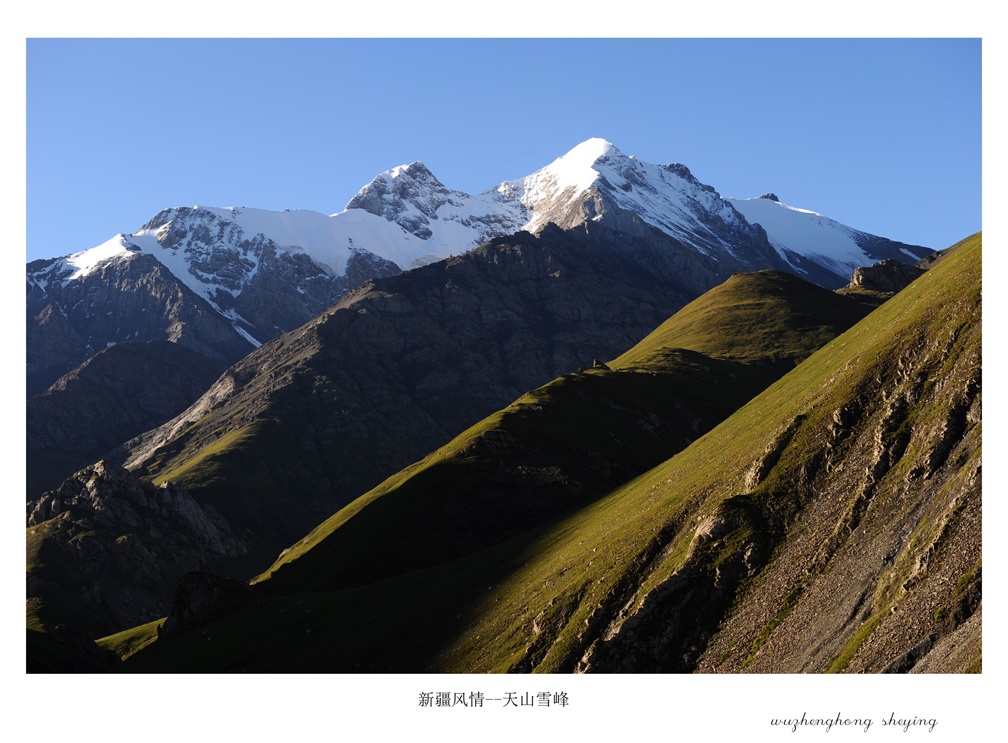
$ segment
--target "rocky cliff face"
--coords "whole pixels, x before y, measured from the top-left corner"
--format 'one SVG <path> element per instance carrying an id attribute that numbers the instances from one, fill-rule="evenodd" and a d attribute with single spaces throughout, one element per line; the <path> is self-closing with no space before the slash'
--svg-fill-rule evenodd
<path id="1" fill-rule="evenodd" d="M 29 397 L 42 392 L 58 378 L 80 364 L 92 355 L 114 344 L 134 340 L 165 340 L 177 343 L 209 359 L 231 364 L 254 347 L 233 329 L 230 323 L 198 297 L 151 255 L 132 253 L 104 263 L 88 274 L 72 280 L 73 268 L 60 260 L 35 262 L 29 265 L 26 314 L 27 336 L 27 391 Z"/>
<path id="2" fill-rule="evenodd" d="M 126 470 L 103 461 L 82 470 L 54 490 L 29 503 L 27 515 L 28 571 L 27 595 L 29 611 L 48 629 L 67 625 L 93 638 L 165 616 L 175 583 L 181 575 L 208 564 L 225 565 L 242 558 L 249 550 L 249 540 L 232 530 L 221 516 L 193 500 L 184 487 L 172 484 L 156 487 L 139 481 Z"/>
<path id="3" fill-rule="evenodd" d="M 920 267 L 903 263 L 891 259 L 887 259 L 873 265 L 857 268 L 852 275 L 850 286 L 888 293 L 898 292 L 924 273 L 925 269 Z"/>
<path id="4" fill-rule="evenodd" d="M 515 199 L 513 192 L 508 189 L 491 190 L 475 196 L 448 188 L 438 180 L 422 162 L 415 162 L 381 174 L 363 188 L 347 203 L 346 211 L 362 210 L 398 226 L 414 237 L 431 243 L 429 250 L 433 257 L 444 257 L 446 236 L 440 233 L 455 230 L 461 237 L 453 249 L 461 252 L 501 236 L 521 231 L 528 221 L 529 209 Z M 416 267 L 426 262 L 423 255 L 416 255 L 407 268 Z"/>
<path id="5" fill-rule="evenodd" d="M 400 266 L 361 247 L 354 247 L 352 239 L 343 251 L 338 271 L 322 262 L 300 245 L 281 245 L 276 241 L 281 239 L 284 213 L 267 213 L 274 223 L 275 236 L 259 231 L 243 221 L 257 210 L 224 210 L 195 207 L 179 207 L 162 211 L 127 241 L 142 246 L 180 275 L 180 279 L 258 343 L 265 342 L 299 326 L 328 307 L 366 279 L 399 274 Z M 314 215 L 317 219 L 328 220 L 322 215 Z"/>

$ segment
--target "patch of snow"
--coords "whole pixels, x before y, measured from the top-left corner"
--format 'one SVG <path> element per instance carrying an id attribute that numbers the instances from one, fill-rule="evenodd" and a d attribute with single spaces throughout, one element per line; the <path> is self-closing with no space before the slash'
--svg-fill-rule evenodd
<path id="1" fill-rule="evenodd" d="M 64 282 L 78 279 L 91 273 L 106 261 L 125 255 L 130 252 L 125 242 L 124 235 L 120 233 L 99 246 L 73 254 L 65 258 L 65 263 L 73 269 L 73 273 L 65 278 Z"/>
<path id="2" fill-rule="evenodd" d="M 234 327 L 236 331 L 250 343 L 252 344 L 254 348 L 258 348 L 263 344 L 253 337 L 239 325 L 235 324 Z"/>
<path id="3" fill-rule="evenodd" d="M 815 261 L 841 276 L 848 276 L 857 266 L 869 265 L 873 262 L 856 241 L 857 231 L 815 212 L 790 206 L 770 199 L 761 198 L 727 199 L 750 223 L 762 225 L 767 234 L 770 242 L 782 257 L 787 261 L 786 250 Z"/>

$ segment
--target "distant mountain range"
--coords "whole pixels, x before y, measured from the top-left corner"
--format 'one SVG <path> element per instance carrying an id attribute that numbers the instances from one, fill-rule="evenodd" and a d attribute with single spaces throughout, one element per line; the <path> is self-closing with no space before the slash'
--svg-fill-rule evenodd
<path id="1" fill-rule="evenodd" d="M 167 340 L 196 353 L 196 357 L 153 358 L 145 362 L 177 376 L 216 374 L 263 343 L 308 322 L 369 279 L 384 277 L 468 251 L 491 240 L 527 231 L 538 234 L 548 227 L 592 229 L 603 240 L 637 247 L 611 251 L 614 259 L 626 263 L 615 270 L 648 274 L 667 288 L 658 316 L 626 317 L 627 326 L 637 328 L 617 343 L 637 341 L 651 325 L 737 272 L 771 268 L 785 270 L 831 289 L 847 284 L 853 269 L 885 259 L 912 263 L 932 251 L 861 233 L 814 213 L 785 206 L 771 194 L 757 199 L 727 200 L 696 180 L 684 165 L 651 165 L 627 156 L 603 139 L 588 140 L 532 175 L 473 196 L 444 187 L 421 162 L 398 167 L 379 175 L 353 198 L 343 212 L 328 216 L 313 212 L 201 207 L 165 209 L 135 233 L 118 235 L 102 245 L 61 258 L 30 262 L 26 272 L 27 397 L 40 396 L 63 375 L 92 379 L 96 369 L 73 371 L 93 356 L 116 345 Z M 89 419 L 81 432 L 66 428 L 69 418 L 83 418 L 94 404 L 82 394 L 85 387 L 64 381 L 60 385 L 60 431 L 52 437 L 51 405 L 29 403 L 29 497 L 35 497 L 93 460 L 99 447 L 130 438 L 184 410 L 199 395 L 166 388 L 166 400 L 145 405 L 165 412 L 160 420 L 129 411 L 104 433 Z M 123 406 L 134 405 L 128 361 L 105 381 Z M 573 367 L 561 359 L 525 381 L 531 387 Z M 623 346 L 609 345 L 592 353 L 620 352 Z M 487 405 L 503 404 L 509 397 L 502 395 Z M 116 356 L 139 360 L 136 352 Z"/>
<path id="2" fill-rule="evenodd" d="M 726 200 L 679 165 L 651 165 L 626 156 L 604 140 L 589 140 L 536 173 L 474 196 L 445 188 L 421 163 L 394 168 L 365 186 L 338 215 L 199 207 L 166 209 L 136 233 L 120 235 L 95 249 L 27 266 L 29 627 L 47 634 L 29 643 L 71 638 L 76 645 L 168 614 L 176 577 L 209 569 L 222 578 L 190 578 L 165 630 L 175 634 L 221 609 L 273 591 L 364 591 L 405 571 L 459 564 L 590 506 L 693 444 L 820 347 L 886 302 L 937 262 L 935 251 L 875 237 L 781 202 L 772 194 L 749 200 Z M 487 669 L 471 659 L 455 666 L 419 660 L 400 663 L 401 670 Z M 538 641 L 511 670 L 550 668 Z M 596 654 L 584 669 L 640 669 Z M 307 669 L 352 669 L 351 655 Z M 769 546 L 789 524 L 764 516 L 776 531 L 759 544 Z M 260 590 L 241 585 L 260 572 Z M 373 667 L 395 670 L 393 655 Z M 403 658 L 419 658 L 418 648 L 402 648 Z"/>
<path id="3" fill-rule="evenodd" d="M 212 357 L 233 361 L 257 346 L 308 321 L 369 278 L 386 276 L 467 251 L 496 238 L 522 231 L 537 233 L 550 224 L 566 228 L 597 221 L 636 238 L 649 233 L 690 250 L 697 275 L 689 279 L 694 297 L 735 272 L 771 268 L 786 270 L 832 289 L 845 285 L 854 269 L 887 258 L 913 263 L 931 251 L 869 235 L 810 212 L 783 205 L 771 194 L 759 199 L 729 200 L 695 179 L 684 165 L 652 165 L 627 156 L 604 140 L 592 138 L 530 176 L 472 195 L 446 188 L 421 162 L 401 166 L 379 175 L 352 198 L 344 211 L 329 216 L 305 210 L 275 212 L 249 208 L 179 207 L 164 210 L 135 232 L 119 234 L 99 246 L 56 259 L 35 261 L 27 265 L 28 395 L 36 394 L 86 358 L 111 344 L 132 340 L 172 340 Z M 137 300 L 138 290 L 151 298 Z"/>

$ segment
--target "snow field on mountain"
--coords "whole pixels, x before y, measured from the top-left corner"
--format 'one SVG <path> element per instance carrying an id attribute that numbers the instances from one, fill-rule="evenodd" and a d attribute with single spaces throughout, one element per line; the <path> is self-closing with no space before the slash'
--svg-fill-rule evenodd
<path id="1" fill-rule="evenodd" d="M 123 234 L 118 234 L 101 245 L 66 257 L 65 261 L 67 265 L 74 269 L 73 273 L 64 279 L 64 281 L 76 280 L 89 274 L 104 262 L 123 255 L 129 252 L 123 240 Z"/>
<path id="2" fill-rule="evenodd" d="M 343 211 L 329 215 L 307 210 L 274 211 L 241 207 L 198 207 L 170 209 L 132 235 L 119 235 L 94 248 L 63 259 L 73 272 L 66 281 L 87 275 L 103 262 L 139 250 L 151 254 L 192 290 L 209 301 L 222 289 L 237 297 L 259 270 L 260 247 L 242 243 L 269 240 L 281 251 L 304 253 L 323 271 L 334 277 L 344 276 L 353 251 L 365 251 L 392 262 L 403 270 L 465 252 L 494 238 L 525 230 L 536 233 L 553 220 L 572 227 L 581 215 L 593 219 L 590 193 L 597 188 L 606 201 L 717 260 L 718 245 L 740 260 L 738 234 L 753 233 L 751 225 L 759 223 L 782 258 L 793 266 L 788 252 L 804 256 L 842 277 L 877 260 L 865 252 L 877 238 L 840 224 L 817 213 L 788 206 L 769 198 L 724 199 L 712 188 L 698 182 L 684 165 L 653 165 L 625 155 L 607 140 L 593 137 L 534 173 L 473 195 L 448 189 L 420 162 L 398 166 L 380 174 L 360 190 Z M 224 266 L 219 276 L 204 273 L 210 266 Z M 902 252 L 913 260 L 921 258 L 902 247 Z"/>
<path id="3" fill-rule="evenodd" d="M 759 224 L 766 230 L 771 244 L 785 257 L 785 249 L 812 259 L 830 268 L 841 275 L 850 274 L 856 267 L 869 265 L 874 262 L 854 239 L 858 232 L 818 213 L 783 204 L 768 198 L 751 198 L 747 199 L 729 199 L 730 203 L 752 224 Z M 914 256 L 915 261 L 923 256 Z"/>

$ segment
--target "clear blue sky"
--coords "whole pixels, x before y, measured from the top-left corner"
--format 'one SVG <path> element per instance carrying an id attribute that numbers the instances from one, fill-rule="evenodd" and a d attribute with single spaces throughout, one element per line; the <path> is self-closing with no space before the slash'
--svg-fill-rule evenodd
<path id="1" fill-rule="evenodd" d="M 893 239 L 941 249 L 981 228 L 981 43 L 979 39 L 723 39 L 365 39 L 317 40 L 27 39 L 27 258 L 52 257 L 95 246 L 118 232 L 133 232 L 164 207 L 197 204 L 338 212 L 377 172 L 421 159 L 447 187 L 474 192 L 529 174 L 589 137 L 605 137 L 626 153 L 650 162 L 681 162 L 726 197 L 749 197 L 773 190 L 783 201 Z"/>

